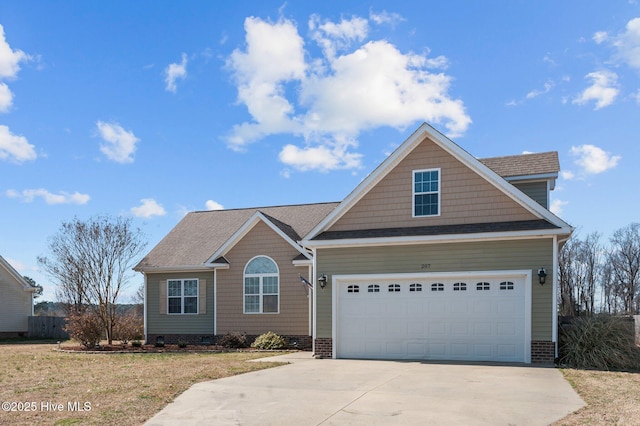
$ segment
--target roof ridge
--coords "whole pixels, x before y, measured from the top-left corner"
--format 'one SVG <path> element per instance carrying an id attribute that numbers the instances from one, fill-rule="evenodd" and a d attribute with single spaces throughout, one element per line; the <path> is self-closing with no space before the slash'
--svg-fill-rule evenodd
<path id="1" fill-rule="evenodd" d="M 316 205 L 339 204 L 341 201 L 329 201 L 327 202 L 301 203 L 297 204 L 289 204 L 266 206 L 261 206 L 243 207 L 226 209 L 212 210 L 196 210 L 188 213 L 207 213 L 219 211 L 236 211 L 253 210 L 257 210 L 277 208 L 293 207 L 312 206 Z"/>
<path id="2" fill-rule="evenodd" d="M 479 161 L 488 160 L 507 158 L 516 157 L 520 157 L 534 155 L 554 154 L 558 154 L 558 151 L 553 150 L 551 151 L 537 152 L 533 152 L 518 154 L 504 155 L 500 156 L 486 157 L 476 157 Z"/>

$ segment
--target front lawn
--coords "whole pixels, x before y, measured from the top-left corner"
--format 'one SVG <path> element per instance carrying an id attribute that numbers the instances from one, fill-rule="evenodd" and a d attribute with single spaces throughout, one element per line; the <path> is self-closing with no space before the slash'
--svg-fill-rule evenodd
<path id="1" fill-rule="evenodd" d="M 640 373 L 618 372 L 590 370 L 562 369 L 563 375 L 583 399 L 587 405 L 576 412 L 555 423 L 556 426 L 567 425 L 640 425 Z"/>
<path id="2" fill-rule="evenodd" d="M 195 383 L 230 376 L 280 365 L 276 363 L 254 363 L 245 361 L 269 356 L 265 353 L 251 352 L 213 353 L 101 354 L 67 353 L 54 351 L 56 344 L 25 344 L 9 343 L 0 345 L 0 400 L 3 404 L 0 413 L 0 424 L 23 425 L 50 424 L 140 425 L 159 411 L 176 397 Z"/>

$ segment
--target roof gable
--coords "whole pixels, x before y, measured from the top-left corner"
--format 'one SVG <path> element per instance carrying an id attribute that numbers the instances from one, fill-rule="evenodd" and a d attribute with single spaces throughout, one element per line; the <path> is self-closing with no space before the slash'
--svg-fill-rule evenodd
<path id="1" fill-rule="evenodd" d="M 305 257 L 310 258 L 306 252 L 297 242 L 300 238 L 293 228 L 285 223 L 265 214 L 260 211 L 256 211 L 217 251 L 204 263 L 206 264 L 215 263 L 218 258 L 223 257 L 259 223 L 263 222 L 284 240 Z"/>
<path id="2" fill-rule="evenodd" d="M 35 292 L 36 288 L 33 287 L 0 255 L 0 268 L 3 268 L 6 272 L 12 279 L 14 283 L 25 291 Z"/>
<path id="3" fill-rule="evenodd" d="M 512 205 L 527 215 L 518 218 L 514 218 L 509 220 L 545 220 L 561 231 L 557 233 L 570 232 L 571 227 L 566 223 L 531 199 L 513 186 L 495 172 L 425 122 L 379 166 L 365 179 L 344 199 L 342 203 L 310 232 L 305 237 L 305 244 L 322 232 L 340 230 L 340 226 L 332 228 L 368 195 L 384 179 L 423 143 L 432 143 L 444 152 L 480 178 L 485 186 L 490 187 L 504 198 L 508 198 Z M 414 226 L 422 226 L 426 225 L 419 220 L 414 222 Z M 368 226 L 360 226 L 361 230 Z"/>
<path id="4" fill-rule="evenodd" d="M 295 241 L 296 236 L 305 235 L 323 218 L 339 204 L 335 203 L 324 203 L 225 210 L 190 212 L 133 268 L 138 271 L 152 270 L 187 269 L 200 269 L 213 267 L 208 262 L 221 263 L 214 254 L 223 252 L 222 247 L 230 248 L 243 232 L 248 232 L 248 226 L 254 226 L 257 219 L 266 223 L 289 241 Z M 261 216 L 255 216 L 259 211 Z"/>

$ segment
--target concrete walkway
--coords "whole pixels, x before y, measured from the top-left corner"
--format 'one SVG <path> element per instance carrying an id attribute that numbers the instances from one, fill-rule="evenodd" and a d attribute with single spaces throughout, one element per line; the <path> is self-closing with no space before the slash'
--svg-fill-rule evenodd
<path id="1" fill-rule="evenodd" d="M 582 407 L 584 403 L 556 369 L 521 365 L 499 365 L 347 360 L 316 360 L 306 351 L 282 356 L 263 359 L 291 362 L 287 365 L 194 385 L 145 424 L 152 425 L 368 425 L 547 425 Z"/>

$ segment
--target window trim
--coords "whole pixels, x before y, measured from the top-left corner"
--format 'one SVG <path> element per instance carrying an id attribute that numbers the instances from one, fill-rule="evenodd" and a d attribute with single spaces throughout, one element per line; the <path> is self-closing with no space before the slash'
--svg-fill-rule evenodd
<path id="1" fill-rule="evenodd" d="M 280 276 L 279 267 L 276 261 L 269 256 L 263 255 L 257 255 L 247 261 L 243 270 L 243 278 L 242 282 L 243 296 L 242 300 L 243 302 L 243 314 L 252 315 L 259 315 L 263 314 L 267 315 L 280 314 L 280 301 L 281 297 L 280 286 Z M 259 310 L 256 312 L 247 312 L 246 307 L 246 277 L 259 278 L 259 292 L 256 294 L 249 294 L 249 296 L 259 296 Z M 248 265 L 257 258 L 267 258 L 275 265 L 277 273 L 269 273 L 247 274 L 246 271 Z M 265 293 L 264 290 L 263 277 L 277 277 L 277 293 Z M 274 312 L 264 312 L 264 296 L 272 296 L 277 295 L 277 310 Z"/>
<path id="2" fill-rule="evenodd" d="M 441 191 L 442 175 L 441 168 L 431 168 L 429 169 L 418 169 L 412 171 L 412 186 L 411 190 L 412 196 L 412 218 L 421 218 L 440 217 L 442 209 L 441 200 Z M 434 191 L 416 193 L 415 189 L 416 181 L 416 174 L 422 172 L 432 172 L 437 170 L 438 176 L 438 188 L 436 192 L 437 194 L 437 204 L 438 202 L 437 210 L 438 210 L 437 214 L 421 215 L 416 215 L 416 195 L 434 194 Z"/>
<path id="3" fill-rule="evenodd" d="M 174 279 L 166 279 L 166 315 L 199 315 L 200 307 L 200 282 L 199 278 L 178 278 Z M 195 296 L 184 296 L 184 285 L 186 281 L 196 281 L 196 312 L 191 312 L 187 313 L 183 311 L 185 306 L 184 301 L 185 297 L 191 298 Z M 180 296 L 170 296 L 169 285 L 170 282 L 176 282 L 180 282 Z M 170 312 L 170 306 L 169 299 L 176 299 L 179 298 L 180 302 L 181 312 Z"/>

